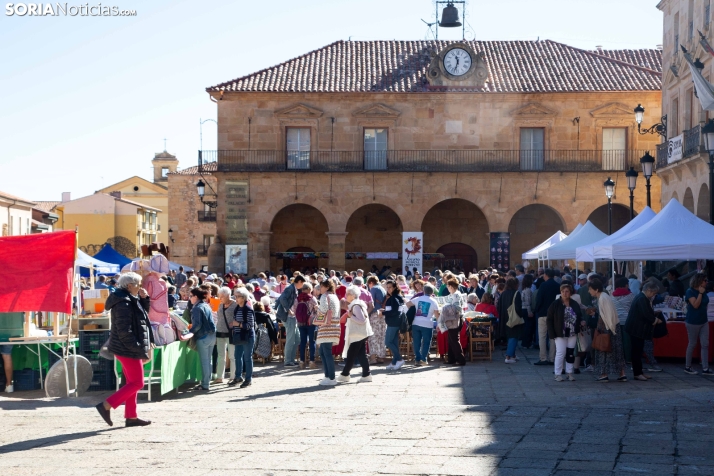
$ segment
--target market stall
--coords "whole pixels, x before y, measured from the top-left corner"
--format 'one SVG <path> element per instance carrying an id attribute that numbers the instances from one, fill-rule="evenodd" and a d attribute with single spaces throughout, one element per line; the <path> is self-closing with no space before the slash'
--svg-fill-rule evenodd
<path id="1" fill-rule="evenodd" d="M 51 233 L 0 238 L 0 247 L 3 251 L 0 255 L 0 313 L 9 313 L 0 318 L 11 331 L 3 334 L 2 344 L 13 346 L 13 356 L 17 348 L 23 348 L 36 356 L 39 382 L 42 388 L 42 370 L 46 366 L 42 356 L 53 355 L 63 362 L 66 394 L 77 394 L 78 383 L 76 361 L 76 340 L 68 335 L 61 336 L 59 331 L 60 313 L 71 317 L 74 289 L 73 281 L 76 252 L 76 231 L 60 231 Z M 54 313 L 51 331 L 37 329 L 37 324 L 30 313 L 35 311 L 50 312 Z M 12 319 L 18 319 L 18 313 L 21 317 L 22 325 L 7 323 Z M 70 372 L 74 373 L 72 381 L 74 388 L 70 388 Z M 32 260 L 27 258 L 28 249 L 33 252 Z M 33 372 L 34 364 L 30 363 L 26 370 Z M 68 368 L 67 361 L 74 362 L 73 369 Z M 18 361 L 22 361 L 22 356 L 18 354 Z M 28 361 L 26 354 L 24 361 Z"/>
<path id="2" fill-rule="evenodd" d="M 112 274 L 120 272 L 120 265 L 100 260 L 85 253 L 78 249 L 76 250 L 77 256 L 75 262 L 75 267 L 79 268 L 79 274 L 84 277 L 89 277 L 94 274 Z"/>
<path id="3" fill-rule="evenodd" d="M 613 259 L 611 255 L 600 252 L 596 257 L 595 249 L 602 250 L 608 245 L 615 242 L 621 238 L 638 229 L 646 224 L 656 216 L 655 212 L 650 207 L 646 207 L 638 215 L 622 228 L 616 232 L 596 242 L 581 246 L 576 249 L 576 261 L 581 262 L 609 261 Z"/>
<path id="4" fill-rule="evenodd" d="M 526 252 L 522 254 L 522 260 L 538 260 L 540 265 L 539 253 L 556 244 L 564 240 L 568 235 L 559 230 L 554 234 L 543 242 L 537 246 Z"/>
<path id="5" fill-rule="evenodd" d="M 593 257 L 626 261 L 643 261 L 647 260 L 664 261 L 691 261 L 699 259 L 714 259 L 714 226 L 698 218 L 676 200 L 672 199 L 658 214 L 643 225 L 627 234 L 606 244 L 596 244 Z M 670 319 L 667 326 L 668 336 L 654 340 L 656 357 L 684 357 L 688 341 L 684 321 Z M 710 357 L 714 355 L 714 346 L 710 346 Z M 674 315 L 675 319 L 682 319 L 681 309 L 679 315 Z M 667 312 L 667 308 L 658 310 Z"/>
<path id="6" fill-rule="evenodd" d="M 576 252 L 577 248 L 585 246 L 598 241 L 608 236 L 601 231 L 593 224 L 589 220 L 579 229 L 577 229 L 566 238 L 559 242 L 539 252 L 540 259 L 545 261 L 562 260 L 574 260 L 577 269 Z"/>

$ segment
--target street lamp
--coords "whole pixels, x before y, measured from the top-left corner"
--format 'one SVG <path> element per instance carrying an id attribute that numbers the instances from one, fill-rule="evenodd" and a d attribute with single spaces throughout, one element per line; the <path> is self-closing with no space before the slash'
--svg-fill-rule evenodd
<path id="1" fill-rule="evenodd" d="M 609 177 L 604 183 L 605 191 L 608 201 L 608 235 L 612 235 L 612 198 L 614 195 L 615 182 Z"/>
<path id="2" fill-rule="evenodd" d="M 640 160 L 641 166 L 642 166 L 643 174 L 646 180 L 646 186 L 647 206 L 651 208 L 650 180 L 653 174 L 654 162 L 655 164 L 655 158 L 650 155 L 648 150 Z"/>
<path id="3" fill-rule="evenodd" d="M 169 227 L 168 234 L 168 235 L 172 243 L 175 241 L 173 237 L 173 230 L 170 228 Z"/>
<path id="4" fill-rule="evenodd" d="M 637 178 L 639 173 L 633 169 L 635 168 L 631 167 L 625 174 L 627 181 L 627 185 L 630 192 L 630 220 L 634 219 L 634 191 L 636 187 Z"/>
<path id="5" fill-rule="evenodd" d="M 712 185 L 714 185 L 714 119 L 710 119 L 701 130 L 701 133 L 704 137 L 704 144 L 709 156 L 709 182 L 710 204 L 710 208 L 709 212 L 710 216 L 710 223 L 714 225 L 714 192 L 712 189 Z"/>
<path id="6" fill-rule="evenodd" d="M 199 179 L 199 180 L 196 184 L 198 194 L 201 201 L 203 203 L 207 205 L 211 208 L 216 208 L 217 204 L 217 202 L 216 201 L 212 201 L 204 200 L 205 192 L 205 188 L 206 184 L 201 180 L 203 179 Z M 209 187 L 210 189 L 210 184 Z"/>
<path id="7" fill-rule="evenodd" d="M 645 109 L 640 103 L 634 110 L 636 122 L 637 122 L 638 132 L 642 135 L 650 133 L 651 134 L 658 134 L 662 136 L 666 142 L 667 139 L 667 115 L 661 116 L 661 122 L 653 125 L 649 128 L 641 129 L 641 124 L 643 120 L 644 116 Z"/>

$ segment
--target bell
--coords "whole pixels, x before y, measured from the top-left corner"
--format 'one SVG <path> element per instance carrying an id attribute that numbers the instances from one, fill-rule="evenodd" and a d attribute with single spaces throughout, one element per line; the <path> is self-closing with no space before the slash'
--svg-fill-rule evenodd
<path id="1" fill-rule="evenodd" d="M 441 21 L 438 26 L 447 28 L 463 26 L 459 19 L 459 15 L 458 10 L 452 3 L 448 3 L 446 7 L 443 9 Z"/>

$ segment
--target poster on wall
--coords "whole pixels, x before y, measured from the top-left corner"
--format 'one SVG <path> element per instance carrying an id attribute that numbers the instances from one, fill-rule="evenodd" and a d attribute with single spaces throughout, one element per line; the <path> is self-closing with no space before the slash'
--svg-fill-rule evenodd
<path id="1" fill-rule="evenodd" d="M 681 134 L 677 136 L 672 138 L 667 141 L 668 145 L 668 164 L 681 160 L 683 156 L 683 144 L 684 136 L 685 135 Z"/>
<path id="2" fill-rule="evenodd" d="M 412 273 L 415 267 L 420 274 L 422 274 L 423 258 L 423 232 L 403 232 L 402 255 L 402 271 L 397 274 L 402 274 L 407 266 Z"/>
<path id="3" fill-rule="evenodd" d="M 247 245 L 226 245 L 225 250 L 226 263 L 225 270 L 226 273 L 231 272 L 241 274 L 247 274 L 248 270 L 247 255 Z"/>
<path id="4" fill-rule="evenodd" d="M 494 232 L 490 234 L 490 266 L 496 269 L 506 271 L 509 269 L 510 257 L 510 233 L 506 232 Z"/>

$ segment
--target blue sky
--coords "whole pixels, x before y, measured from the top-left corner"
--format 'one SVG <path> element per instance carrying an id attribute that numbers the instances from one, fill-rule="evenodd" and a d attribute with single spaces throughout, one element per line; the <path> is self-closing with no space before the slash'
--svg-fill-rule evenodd
<path id="1" fill-rule="evenodd" d="M 163 139 L 167 138 L 167 150 L 177 156 L 183 168 L 195 165 L 199 143 L 199 118 L 215 118 L 215 107 L 205 92 L 205 87 L 262 69 L 341 39 L 365 40 L 426 39 L 428 31 L 421 19 L 430 21 L 434 14 L 433 0 L 312 0 L 232 1 L 102 0 L 102 4 L 137 10 L 135 17 L 29 17 L 0 15 L 0 190 L 33 200 L 60 200 L 62 191 L 70 191 L 74 199 L 134 175 L 152 179 L 150 159 L 163 149 Z M 662 16 L 653 0 L 469 0 L 466 17 L 476 40 L 520 40 L 551 39 L 589 50 L 600 44 L 606 48 L 653 48 L 662 41 Z M 203 149 L 216 149 L 216 127 L 210 122 L 203 125 Z M 440 39 L 460 39 L 460 30 L 440 29 Z"/>

